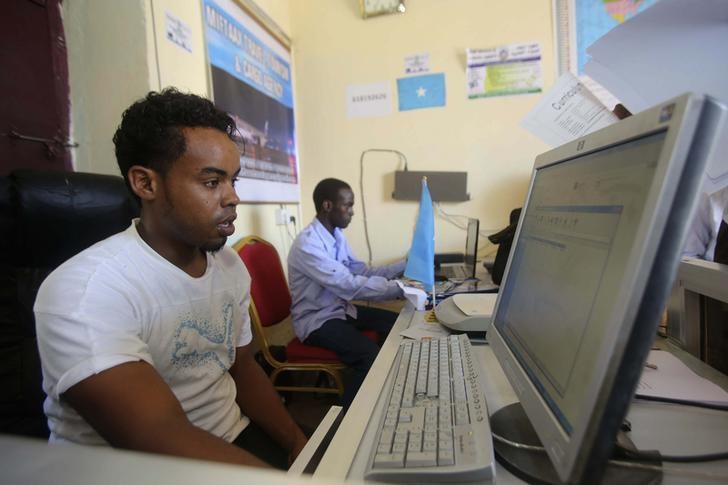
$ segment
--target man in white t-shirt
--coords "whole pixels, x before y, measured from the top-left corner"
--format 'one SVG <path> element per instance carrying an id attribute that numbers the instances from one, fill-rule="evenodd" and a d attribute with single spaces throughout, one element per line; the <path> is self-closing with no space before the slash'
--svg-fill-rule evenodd
<path id="1" fill-rule="evenodd" d="M 253 358 L 248 310 L 250 277 L 238 255 L 224 243 L 233 232 L 238 200 L 234 184 L 240 170 L 239 151 L 233 140 L 234 121 L 206 99 L 168 89 L 160 93 L 151 93 L 125 111 L 114 139 L 118 164 L 129 188 L 141 203 L 141 216 L 127 230 L 102 241 L 66 261 L 43 282 L 34 306 L 46 397 L 44 406 L 51 432 L 50 441 L 102 445 L 216 461 L 283 468 L 300 452 L 307 440 L 285 409 L 266 375 Z"/>

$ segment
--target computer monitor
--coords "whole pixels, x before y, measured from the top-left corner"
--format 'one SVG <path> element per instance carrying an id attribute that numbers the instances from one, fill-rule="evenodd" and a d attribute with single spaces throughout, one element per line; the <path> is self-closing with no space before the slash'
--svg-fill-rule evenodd
<path id="1" fill-rule="evenodd" d="M 714 123 L 716 111 L 726 108 L 700 95 L 686 94 L 543 154 L 536 158 L 527 198 L 499 294 L 488 338 L 499 362 L 561 480 L 571 482 L 594 482 L 601 477 L 619 428 L 627 412 L 675 274 L 682 245 L 705 168 L 706 156 L 721 128 Z"/>
<path id="2" fill-rule="evenodd" d="M 479 230 L 479 219 L 469 218 L 467 226 L 466 246 L 464 260 L 464 266 L 469 278 L 475 278 Z"/>

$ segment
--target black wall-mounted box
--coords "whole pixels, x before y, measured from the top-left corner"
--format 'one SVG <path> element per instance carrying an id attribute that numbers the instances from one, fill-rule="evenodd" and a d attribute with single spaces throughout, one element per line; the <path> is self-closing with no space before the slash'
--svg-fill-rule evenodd
<path id="1" fill-rule="evenodd" d="M 467 172 L 425 171 L 396 171 L 395 176 L 394 191 L 392 195 L 395 200 L 408 200 L 419 201 L 421 196 L 421 187 L 422 177 L 426 176 L 429 189 L 432 200 L 436 202 L 458 202 L 470 200 L 470 196 L 467 192 Z"/>

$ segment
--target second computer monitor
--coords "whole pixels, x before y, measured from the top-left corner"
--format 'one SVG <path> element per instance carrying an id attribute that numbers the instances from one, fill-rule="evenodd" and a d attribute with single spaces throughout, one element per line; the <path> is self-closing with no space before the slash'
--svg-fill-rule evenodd
<path id="1" fill-rule="evenodd" d="M 466 247 L 464 259 L 464 264 L 466 272 L 469 278 L 475 278 L 479 230 L 479 219 L 469 218 L 467 228 Z"/>

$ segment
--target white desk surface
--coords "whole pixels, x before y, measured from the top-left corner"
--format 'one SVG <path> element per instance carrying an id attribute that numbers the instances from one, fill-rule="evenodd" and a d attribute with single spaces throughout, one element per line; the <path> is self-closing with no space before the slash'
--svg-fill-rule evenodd
<path id="1" fill-rule="evenodd" d="M 172 457 L 120 450 L 102 446 L 95 447 L 66 444 L 49 445 L 47 441 L 0 434 L 0 482 L 4 485 L 38 484 L 69 485 L 125 484 L 146 485 L 188 485 L 210 484 L 221 485 L 244 484 L 288 485 L 313 483 L 311 476 L 292 477 L 285 472 Z M 340 481 L 327 481 L 317 479 L 316 484 L 335 483 Z"/>
<path id="2" fill-rule="evenodd" d="M 728 412 L 656 403 L 634 402 L 627 417 L 632 423 L 633 430 L 630 436 L 640 450 L 658 449 L 664 454 L 684 455 L 723 451 L 728 451 Z M 371 369 L 314 474 L 315 478 L 336 480 L 357 479 L 362 477 L 348 477 L 349 470 L 355 457 L 361 439 L 365 432 L 402 338 L 398 333 L 408 327 L 413 309 L 408 305 L 402 311 Z M 484 379 L 484 389 L 490 414 L 518 400 L 489 345 L 473 345 L 474 353 L 481 363 Z M 728 460 L 706 464 L 665 464 L 664 469 L 663 484 L 696 483 L 728 483 Z M 501 484 L 524 484 L 496 462 L 496 483 Z M 690 367 L 701 366 L 693 362 L 686 362 Z M 678 353 L 678 357 L 684 359 L 685 355 Z"/>

